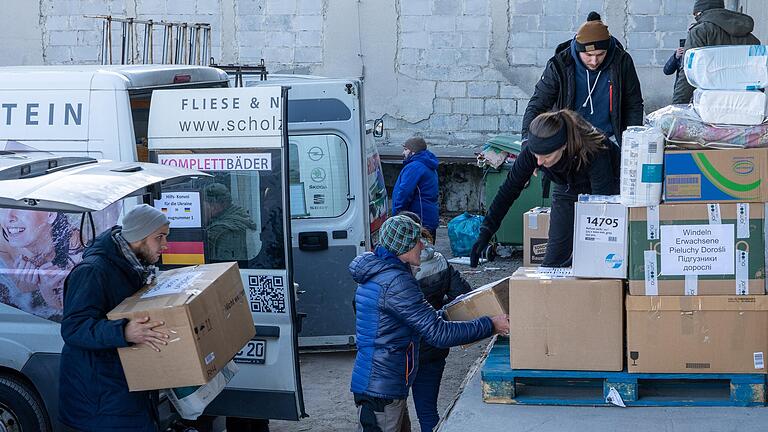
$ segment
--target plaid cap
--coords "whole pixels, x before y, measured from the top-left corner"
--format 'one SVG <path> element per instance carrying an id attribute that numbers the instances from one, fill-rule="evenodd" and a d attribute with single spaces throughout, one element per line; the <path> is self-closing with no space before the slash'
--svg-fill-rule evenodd
<path id="1" fill-rule="evenodd" d="M 380 230 L 379 244 L 397 256 L 405 254 L 415 247 L 420 239 L 421 234 L 420 225 L 405 215 L 398 215 L 387 219 L 383 224 Z"/>

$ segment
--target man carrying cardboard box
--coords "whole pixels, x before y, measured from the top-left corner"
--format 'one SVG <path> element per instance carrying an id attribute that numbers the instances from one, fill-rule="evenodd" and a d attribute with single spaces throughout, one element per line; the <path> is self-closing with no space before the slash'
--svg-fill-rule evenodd
<path id="1" fill-rule="evenodd" d="M 145 204 L 133 208 L 123 219 L 123 227 L 116 226 L 97 237 L 92 245 L 85 250 L 82 262 L 75 267 L 65 281 L 63 318 L 61 324 L 61 333 L 65 343 L 61 353 L 59 403 L 60 421 L 67 427 L 83 432 L 114 430 L 157 432 L 158 428 L 156 406 L 157 392 L 130 392 L 116 348 L 143 343 L 158 351 L 167 343 L 168 335 L 156 329 L 165 323 L 151 320 L 149 316 L 131 320 L 107 320 L 107 313 L 142 287 L 154 280 L 156 272 L 155 264 L 167 246 L 169 221 L 162 212 Z"/>

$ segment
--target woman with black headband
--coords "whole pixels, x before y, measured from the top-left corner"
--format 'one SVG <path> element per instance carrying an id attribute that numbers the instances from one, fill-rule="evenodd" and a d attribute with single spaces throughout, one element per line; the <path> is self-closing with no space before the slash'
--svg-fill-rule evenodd
<path id="1" fill-rule="evenodd" d="M 479 238 L 472 248 L 470 262 L 472 267 L 476 267 L 480 257 L 512 204 L 518 197 L 537 169 L 554 183 L 547 250 L 542 266 L 551 267 L 566 267 L 571 265 L 574 218 L 574 206 L 579 194 L 613 195 L 619 193 L 619 174 L 620 154 L 618 146 L 574 111 L 565 109 L 541 114 L 531 121 L 527 143 L 513 164 L 505 181 L 500 188 L 488 211 L 480 230 Z"/>

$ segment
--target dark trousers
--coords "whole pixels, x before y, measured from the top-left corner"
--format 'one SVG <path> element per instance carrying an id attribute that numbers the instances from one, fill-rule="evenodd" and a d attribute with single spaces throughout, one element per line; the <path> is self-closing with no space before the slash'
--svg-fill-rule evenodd
<path id="1" fill-rule="evenodd" d="M 553 189 L 549 231 L 549 237 L 545 256 L 543 261 L 542 266 L 547 267 L 566 267 L 571 266 L 574 229 L 574 221 L 575 203 L 578 197 L 578 193 L 570 191 L 567 186 L 558 185 L 554 185 Z"/>
<path id="2" fill-rule="evenodd" d="M 412 386 L 413 401 L 421 429 L 421 432 L 431 432 L 439 421 L 439 416 L 437 408 L 437 402 L 443 373 L 445 366 L 445 359 L 441 359 L 429 362 L 420 363 L 417 374 Z"/>

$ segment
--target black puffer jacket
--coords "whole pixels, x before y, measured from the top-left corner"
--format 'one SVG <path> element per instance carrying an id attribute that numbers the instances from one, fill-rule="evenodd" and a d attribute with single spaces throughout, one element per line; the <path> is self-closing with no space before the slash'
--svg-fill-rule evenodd
<path id="1" fill-rule="evenodd" d="M 440 252 L 435 251 L 433 246 L 428 246 L 422 251 L 419 269 L 415 276 L 426 300 L 435 310 L 439 310 L 458 297 L 471 291 L 471 287 L 458 271 L 451 266 Z M 449 353 L 449 348 L 437 348 L 423 341 L 420 343 L 419 364 L 445 359 Z"/>
<path id="2" fill-rule="evenodd" d="M 480 229 L 482 238 L 490 239 L 497 230 L 510 207 L 519 196 L 537 168 L 546 178 L 558 185 L 566 186 L 568 191 L 574 194 L 585 193 L 600 195 L 613 195 L 619 193 L 619 181 L 620 153 L 618 146 L 606 138 L 603 144 L 607 149 L 597 153 L 589 163 L 577 169 L 574 158 L 565 153 L 557 163 L 549 168 L 538 166 L 535 155 L 525 146 L 510 169 L 507 178 L 499 188 L 498 192 L 490 206 Z"/>
<path id="3" fill-rule="evenodd" d="M 575 99 L 575 69 L 576 65 L 570 49 L 572 40 L 561 43 L 557 48 L 555 55 L 549 60 L 528 104 L 523 118 L 522 131 L 523 139 L 527 138 L 530 123 L 540 114 L 555 109 L 566 109 L 577 110 Z M 614 38 L 614 52 L 606 57 L 606 61 L 610 62 L 609 67 L 612 82 L 611 113 L 611 121 L 617 141 L 621 143 L 622 132 L 629 126 L 642 125 L 643 117 L 643 100 L 640 84 L 632 58 L 624 49 L 622 45 Z"/>
<path id="4" fill-rule="evenodd" d="M 694 25 L 689 29 L 685 45 L 686 49 L 708 46 L 731 45 L 760 45 L 760 40 L 751 33 L 754 27 L 754 20 L 748 15 L 725 9 L 711 9 L 701 13 Z M 672 104 L 685 104 L 690 103 L 695 88 L 690 85 L 686 79 L 677 79 Z"/>

